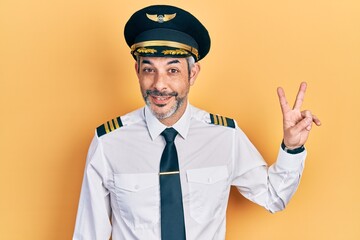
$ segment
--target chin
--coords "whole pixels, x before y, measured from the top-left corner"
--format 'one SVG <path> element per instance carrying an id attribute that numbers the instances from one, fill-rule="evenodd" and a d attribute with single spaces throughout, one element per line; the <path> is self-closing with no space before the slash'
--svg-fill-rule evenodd
<path id="1" fill-rule="evenodd" d="M 151 109 L 154 115 L 159 119 L 165 119 L 170 117 L 175 114 L 177 109 L 170 109 L 167 111 L 157 111 L 153 109 Z"/>
<path id="2" fill-rule="evenodd" d="M 161 106 L 153 104 L 154 103 L 147 103 L 147 104 L 151 111 L 157 119 L 164 119 L 168 118 L 172 116 L 176 113 L 178 109 L 178 105 L 176 104 L 172 106 L 162 105 Z"/>

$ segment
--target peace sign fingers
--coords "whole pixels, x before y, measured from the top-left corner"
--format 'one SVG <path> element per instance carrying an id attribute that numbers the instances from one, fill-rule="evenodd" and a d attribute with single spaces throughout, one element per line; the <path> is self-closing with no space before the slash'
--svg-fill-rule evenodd
<path id="1" fill-rule="evenodd" d="M 283 114 L 291 110 L 288 104 L 288 102 L 285 96 L 285 94 L 284 90 L 280 87 L 278 87 L 277 90 L 277 92 L 279 99 L 280 104 L 282 111 Z"/>
<path id="2" fill-rule="evenodd" d="M 304 101 L 305 91 L 306 93 L 307 84 L 304 82 L 302 82 L 299 88 L 299 89 L 294 105 L 293 109 L 298 110 L 300 110 L 303 102 Z"/>
<path id="3" fill-rule="evenodd" d="M 282 111 L 283 117 L 284 144 L 289 148 L 296 148 L 304 145 L 307 139 L 312 126 L 312 121 L 318 126 L 322 125 L 321 124 L 320 120 L 308 110 L 302 111 L 301 110 L 307 86 L 306 82 L 302 82 L 300 85 L 293 108 L 290 107 L 286 99 L 284 90 L 280 86 L 277 90 L 278 96 Z"/>
<path id="4" fill-rule="evenodd" d="M 293 108 L 291 109 L 286 98 L 284 90 L 280 87 L 277 90 L 279 100 L 283 114 L 293 109 L 293 110 L 297 110 L 300 111 L 302 104 L 304 100 L 305 92 L 306 92 L 307 84 L 304 82 L 302 82 L 299 88 L 295 102 Z"/>

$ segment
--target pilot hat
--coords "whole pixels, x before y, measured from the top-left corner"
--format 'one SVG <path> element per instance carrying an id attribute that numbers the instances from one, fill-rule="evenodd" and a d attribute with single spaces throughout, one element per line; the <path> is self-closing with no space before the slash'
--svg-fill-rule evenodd
<path id="1" fill-rule="evenodd" d="M 190 13 L 177 7 L 166 5 L 153 5 L 142 9 L 134 13 L 127 22 L 124 29 L 124 34 L 127 45 L 130 47 L 132 56 L 136 59 L 136 56 L 169 57 L 184 57 L 193 56 L 195 61 L 199 61 L 206 56 L 210 49 L 211 40 L 208 32 L 201 22 Z"/>

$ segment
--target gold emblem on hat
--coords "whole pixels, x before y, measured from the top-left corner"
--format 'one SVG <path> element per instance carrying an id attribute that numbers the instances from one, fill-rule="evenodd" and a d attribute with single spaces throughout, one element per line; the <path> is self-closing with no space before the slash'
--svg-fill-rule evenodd
<path id="1" fill-rule="evenodd" d="M 136 51 L 139 53 L 149 54 L 153 54 L 157 52 L 157 51 L 156 49 L 144 48 L 138 48 Z"/>
<path id="2" fill-rule="evenodd" d="M 172 41 L 160 40 L 153 40 L 151 41 L 147 41 L 136 43 L 131 46 L 131 53 L 135 55 L 140 53 L 137 53 L 136 51 L 137 49 L 142 48 L 152 47 L 156 46 L 167 47 L 171 47 L 181 49 L 183 49 L 189 52 L 196 57 L 197 61 L 199 58 L 199 53 L 197 49 L 188 45 L 177 42 Z"/>
<path id="3" fill-rule="evenodd" d="M 176 13 L 172 14 L 163 14 L 165 15 L 158 14 L 160 15 L 156 14 L 146 14 L 146 15 L 150 20 L 160 23 L 166 22 L 171 20 L 175 18 L 176 17 Z"/>
<path id="4" fill-rule="evenodd" d="M 164 50 L 161 52 L 165 55 L 189 55 L 189 52 L 185 50 L 181 49 L 178 49 L 174 50 Z"/>

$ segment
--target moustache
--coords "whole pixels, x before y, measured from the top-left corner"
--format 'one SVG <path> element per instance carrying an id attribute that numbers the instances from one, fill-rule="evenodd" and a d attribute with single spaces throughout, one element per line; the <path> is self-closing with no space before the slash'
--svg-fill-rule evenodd
<path id="1" fill-rule="evenodd" d="M 177 97 L 178 95 L 178 93 L 176 92 L 167 92 L 165 91 L 161 92 L 158 90 L 146 90 L 146 95 L 149 96 L 149 95 L 154 96 L 172 97 L 173 96 Z"/>

